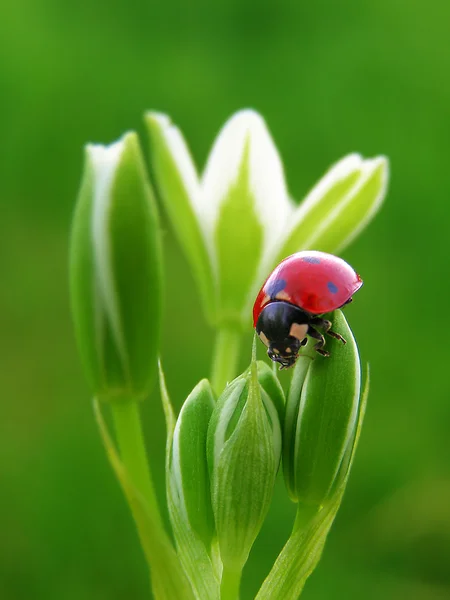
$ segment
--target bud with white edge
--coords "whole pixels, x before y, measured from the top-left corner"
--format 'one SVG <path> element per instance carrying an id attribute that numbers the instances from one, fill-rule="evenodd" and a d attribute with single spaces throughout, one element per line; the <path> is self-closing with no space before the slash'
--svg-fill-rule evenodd
<path id="1" fill-rule="evenodd" d="M 118 141 L 108 146 L 88 144 L 83 178 L 73 221 L 70 252 L 70 277 L 72 309 L 78 345 L 89 382 L 95 395 L 102 399 L 111 400 L 124 397 L 141 398 L 149 393 L 155 378 L 160 337 L 162 272 L 157 210 L 136 134 L 128 132 Z"/>
<path id="2" fill-rule="evenodd" d="M 342 251 L 367 224 L 378 210 L 385 196 L 388 176 L 388 164 L 385 156 L 367 160 L 356 154 L 350 154 L 332 167 L 299 205 L 293 202 L 288 192 L 281 159 L 263 118 L 253 110 L 241 110 L 227 121 L 214 142 L 203 173 L 199 174 L 182 134 L 166 115 L 152 112 L 146 113 L 146 121 L 150 134 L 155 175 L 161 197 L 172 225 L 191 265 L 202 296 L 205 312 L 216 326 L 239 327 L 247 325 L 254 296 L 268 273 L 282 258 L 301 250 L 315 249 L 334 253 Z"/>

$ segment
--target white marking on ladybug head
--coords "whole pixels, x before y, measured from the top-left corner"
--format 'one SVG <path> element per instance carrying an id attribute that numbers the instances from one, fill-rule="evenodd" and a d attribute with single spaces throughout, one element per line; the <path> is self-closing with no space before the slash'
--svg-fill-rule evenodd
<path id="1" fill-rule="evenodd" d="M 270 343 L 266 335 L 262 331 L 258 334 L 261 341 L 262 341 L 265 346 L 269 347 Z"/>
<path id="2" fill-rule="evenodd" d="M 278 300 L 290 302 L 291 300 L 291 299 L 290 295 L 283 290 L 282 290 L 276 294 L 276 299 Z"/>
<path id="3" fill-rule="evenodd" d="M 290 330 L 289 335 L 297 339 L 301 342 L 306 336 L 308 329 L 308 325 L 306 324 L 301 324 L 293 323 Z"/>
<path id="4" fill-rule="evenodd" d="M 286 347 L 285 350 L 286 353 L 292 353 L 292 349 L 290 347 Z"/>

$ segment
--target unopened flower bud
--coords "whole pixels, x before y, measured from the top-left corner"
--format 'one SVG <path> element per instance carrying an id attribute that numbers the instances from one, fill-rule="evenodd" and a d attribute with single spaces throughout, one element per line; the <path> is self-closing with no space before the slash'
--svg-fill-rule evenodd
<path id="1" fill-rule="evenodd" d="M 179 514 L 199 537 L 209 552 L 214 532 L 214 521 L 212 511 L 208 469 L 206 451 L 206 445 L 208 426 L 215 405 L 213 393 L 209 381 L 204 378 L 194 389 L 185 401 L 178 417 L 172 442 L 168 474 L 172 499 Z"/>
<path id="2" fill-rule="evenodd" d="M 330 353 L 330 358 L 301 356 L 296 365 L 287 401 L 283 445 L 283 466 L 286 485 L 291 499 L 318 509 L 330 496 L 338 483 L 346 473 L 341 471 L 348 469 L 350 452 L 352 448 L 357 426 L 361 384 L 361 371 L 359 353 L 354 337 L 341 311 L 337 310 L 332 316 L 333 330 L 344 338 L 347 342 L 344 346 L 340 340 L 330 338 L 326 345 Z"/>
<path id="3" fill-rule="evenodd" d="M 123 397 L 141 398 L 150 392 L 156 372 L 161 316 L 161 260 L 157 213 L 136 134 L 128 133 L 111 146 L 87 145 L 85 169 L 73 222 L 70 255 L 70 274 L 72 309 L 78 345 L 90 385 L 97 396 L 104 399 Z"/>
<path id="4" fill-rule="evenodd" d="M 275 377 L 268 368 L 261 367 L 254 359 L 249 370 L 229 384 L 218 401 L 211 420 L 208 432 L 208 461 L 211 479 L 212 501 L 216 527 L 222 561 L 228 569 L 242 570 L 255 539 L 261 528 L 269 507 L 281 454 L 281 430 L 278 409 L 283 403 L 283 394 L 280 385 L 270 379 Z M 258 372 L 262 373 L 263 383 L 258 381 Z"/>

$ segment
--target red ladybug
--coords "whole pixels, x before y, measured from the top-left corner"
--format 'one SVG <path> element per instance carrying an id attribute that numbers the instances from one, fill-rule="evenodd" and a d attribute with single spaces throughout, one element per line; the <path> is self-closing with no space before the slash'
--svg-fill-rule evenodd
<path id="1" fill-rule="evenodd" d="M 307 343 L 307 335 L 317 340 L 315 350 L 323 356 L 329 356 L 328 352 L 324 350 L 325 338 L 323 334 L 327 334 L 346 343 L 343 337 L 331 330 L 332 323 L 321 316 L 351 302 L 352 296 L 362 285 L 363 281 L 350 265 L 343 260 L 333 255 L 317 251 L 304 251 L 292 255 L 281 262 L 269 276 L 258 294 L 253 309 L 254 327 L 261 340 L 268 348 L 268 356 L 285 369 L 295 364 L 300 347 Z"/>

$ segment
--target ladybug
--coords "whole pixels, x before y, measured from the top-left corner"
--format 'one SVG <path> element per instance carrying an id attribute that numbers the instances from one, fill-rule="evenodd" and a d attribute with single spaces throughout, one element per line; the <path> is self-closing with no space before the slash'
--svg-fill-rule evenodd
<path id="1" fill-rule="evenodd" d="M 306 345 L 308 336 L 316 340 L 315 349 L 320 355 L 328 357 L 329 353 L 324 349 L 326 334 L 346 343 L 343 337 L 331 330 L 332 323 L 321 316 L 352 302 L 352 295 L 362 286 L 363 281 L 350 265 L 340 258 L 327 253 L 316 251 L 303 251 L 292 255 L 282 261 L 268 277 L 257 296 L 253 309 L 253 324 L 260 339 L 268 348 L 268 356 L 274 361 L 279 363 L 281 369 L 293 366 L 296 361 L 300 347 Z"/>

